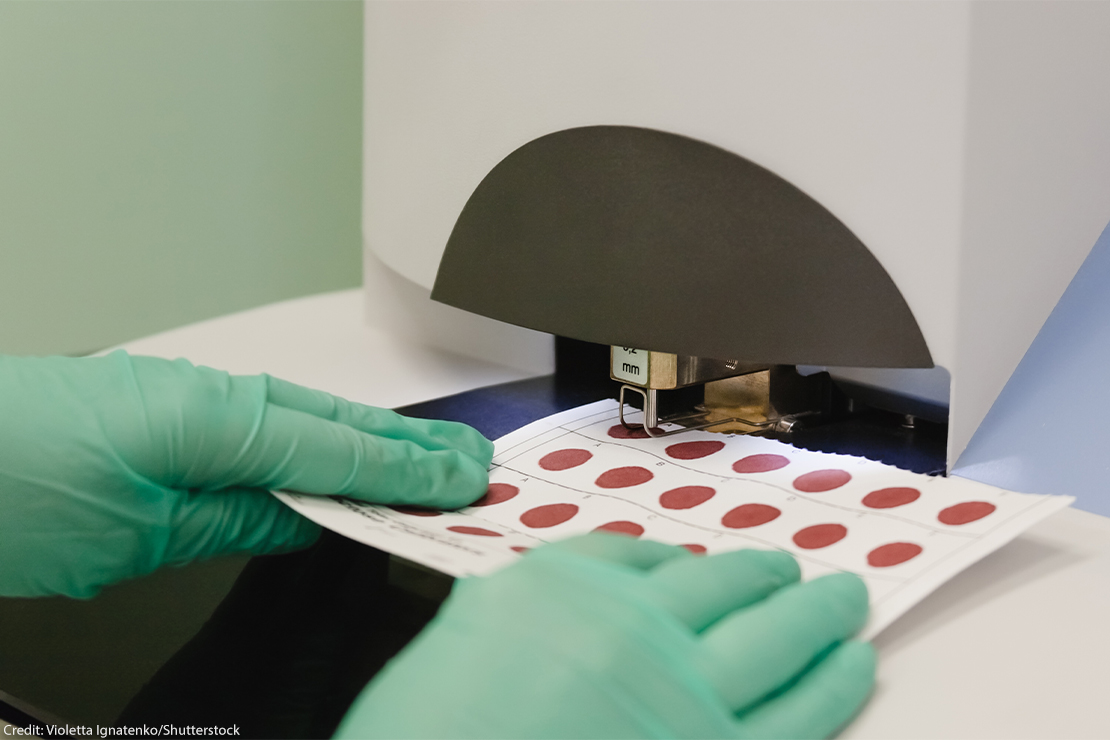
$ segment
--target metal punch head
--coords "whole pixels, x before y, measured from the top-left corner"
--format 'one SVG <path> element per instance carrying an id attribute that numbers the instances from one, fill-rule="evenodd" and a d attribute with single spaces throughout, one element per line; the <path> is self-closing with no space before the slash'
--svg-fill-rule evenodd
<path id="1" fill-rule="evenodd" d="M 732 417 L 708 421 L 698 424 L 684 425 L 677 429 L 663 431 L 658 428 L 659 423 L 679 423 L 686 420 L 703 418 L 709 415 L 708 410 L 659 419 L 657 404 L 657 391 L 653 389 L 645 389 L 622 383 L 619 395 L 619 420 L 624 427 L 633 430 L 642 429 L 649 437 L 659 438 L 673 435 L 688 431 L 699 430 L 732 423 L 737 423 L 752 427 L 750 431 L 733 432 L 741 434 L 751 434 L 759 431 L 770 430 L 781 432 L 791 432 L 798 418 L 813 413 L 809 412 L 779 416 L 763 420 L 752 420 L 739 417 Z M 644 423 L 639 425 L 627 422 L 625 418 L 625 390 L 635 391 L 644 398 Z"/>

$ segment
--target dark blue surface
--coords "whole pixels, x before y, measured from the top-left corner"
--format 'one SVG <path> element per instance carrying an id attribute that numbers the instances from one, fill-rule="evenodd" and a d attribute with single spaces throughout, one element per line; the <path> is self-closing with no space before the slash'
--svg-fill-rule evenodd
<path id="1" fill-rule="evenodd" d="M 914 429 L 902 428 L 903 416 L 874 409 L 868 409 L 850 417 L 804 428 L 788 437 L 775 437 L 803 449 L 862 457 L 918 473 L 933 475 L 943 474 L 946 467 L 946 450 L 947 432 L 946 425 L 918 419 Z"/>
<path id="2" fill-rule="evenodd" d="M 494 440 L 531 422 L 561 411 L 613 396 L 616 386 L 599 385 L 583 386 L 557 382 L 556 375 L 550 375 L 483 388 L 396 409 L 407 416 L 458 421 L 473 426 L 489 439 Z"/>
<path id="3" fill-rule="evenodd" d="M 953 474 L 1023 492 L 1076 495 L 1078 508 L 1110 517 L 1110 386 L 1110 227 L 1101 236 L 955 466 Z"/>

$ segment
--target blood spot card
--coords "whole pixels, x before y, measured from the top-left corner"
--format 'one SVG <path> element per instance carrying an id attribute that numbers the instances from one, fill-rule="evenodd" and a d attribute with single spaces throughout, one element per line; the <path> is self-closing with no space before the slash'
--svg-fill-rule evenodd
<path id="1" fill-rule="evenodd" d="M 600 401 L 539 420 L 496 440 L 488 492 L 471 506 L 452 512 L 278 492 L 274 494 L 305 516 L 344 535 L 457 577 L 489 574 L 545 543 L 594 531 L 667 542 L 704 556 L 744 548 L 778 549 L 796 557 L 805 579 L 837 571 L 855 572 L 868 584 L 873 614 L 863 637 L 874 636 L 942 583 L 1074 500 L 1070 497 L 1014 493 L 966 479 L 924 476 L 861 458 L 802 450 L 773 440 L 695 430 L 657 439 L 621 426 L 615 401 Z"/>

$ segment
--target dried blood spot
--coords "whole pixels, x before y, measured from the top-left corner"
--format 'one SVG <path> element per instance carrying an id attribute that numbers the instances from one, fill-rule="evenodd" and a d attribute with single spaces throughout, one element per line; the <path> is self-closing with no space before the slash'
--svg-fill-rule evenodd
<path id="1" fill-rule="evenodd" d="M 744 504 L 726 513 L 722 519 L 722 525 L 731 528 L 748 528 L 758 526 L 772 521 L 781 515 L 781 511 L 775 507 L 763 504 Z"/>
<path id="2" fill-rule="evenodd" d="M 525 525 L 532 528 L 543 528 L 555 526 L 566 522 L 577 514 L 579 507 L 573 504 L 563 503 L 559 504 L 550 504 L 536 507 L 521 514 L 520 521 Z"/>
<path id="3" fill-rule="evenodd" d="M 902 487 L 892 487 L 874 491 L 868 494 L 862 499 L 862 503 L 869 508 L 878 509 L 887 509 L 905 505 L 917 500 L 920 496 L 920 491 L 914 488 Z"/>
<path id="4" fill-rule="evenodd" d="M 842 486 L 851 480 L 851 476 L 848 472 L 837 469 L 825 469 L 804 474 L 795 479 L 793 484 L 796 489 L 802 492 L 811 493 L 825 492 Z"/>
<path id="5" fill-rule="evenodd" d="M 948 525 L 961 525 L 982 519 L 995 511 L 997 506 L 987 502 L 974 501 L 961 503 L 947 508 L 941 511 L 938 516 L 939 521 Z"/>
<path id="6" fill-rule="evenodd" d="M 682 509 L 688 509 L 701 504 L 715 496 L 715 489 L 705 486 L 685 486 L 667 491 L 660 496 L 659 503 L 663 508 L 675 510 Z"/>
<path id="7" fill-rule="evenodd" d="M 472 503 L 471 506 L 479 507 L 492 505 L 506 501 L 511 499 L 518 495 L 520 491 L 516 486 L 504 483 L 491 483 L 487 489 L 487 493 L 478 500 Z"/>
<path id="8" fill-rule="evenodd" d="M 646 439 L 650 436 L 642 427 L 634 428 L 628 428 L 621 424 L 617 424 L 609 428 L 608 433 L 609 436 L 616 439 Z M 663 429 L 654 426 L 651 431 L 659 435 L 664 433 Z"/>
<path id="9" fill-rule="evenodd" d="M 430 517 L 439 516 L 442 512 L 437 510 L 422 508 L 417 506 L 403 505 L 388 506 L 391 509 L 398 512 L 414 516 Z"/>
<path id="10" fill-rule="evenodd" d="M 517 553 L 523 553 L 529 551 L 531 548 L 523 546 L 511 546 L 511 550 Z"/>
<path id="11" fill-rule="evenodd" d="M 821 524 L 804 528 L 796 533 L 793 538 L 796 545 L 804 549 L 817 549 L 829 546 L 843 539 L 847 533 L 847 528 L 839 524 Z"/>
<path id="12" fill-rule="evenodd" d="M 451 526 L 447 528 L 450 531 L 462 534 L 493 537 L 498 537 L 502 536 L 500 533 L 478 527 L 464 526 Z"/>
<path id="13" fill-rule="evenodd" d="M 641 484 L 653 479 L 653 474 L 645 468 L 637 466 L 628 466 L 609 470 L 600 475 L 595 482 L 598 487 L 605 488 L 623 488 Z"/>
<path id="14" fill-rule="evenodd" d="M 903 563 L 919 555 L 924 550 L 920 545 L 904 542 L 897 542 L 883 545 L 872 550 L 867 557 L 867 563 L 873 567 L 889 567 Z"/>
<path id="15" fill-rule="evenodd" d="M 774 471 L 782 468 L 789 464 L 789 460 L 785 456 L 774 454 L 757 454 L 745 457 L 733 464 L 733 470 L 738 473 L 756 473 Z"/>
<path id="16" fill-rule="evenodd" d="M 550 471 L 560 471 L 579 466 L 587 461 L 592 457 L 592 453 L 582 449 L 564 449 L 545 455 L 539 462 L 539 466 L 544 469 Z"/>
<path id="17" fill-rule="evenodd" d="M 638 537 L 644 533 L 644 527 L 631 521 L 613 521 L 595 528 L 595 531 L 601 531 L 626 535 L 634 537 Z"/>
<path id="18" fill-rule="evenodd" d="M 685 544 L 681 546 L 683 547 L 692 553 L 696 555 L 700 555 L 705 554 L 707 550 L 705 546 L 698 544 Z"/>
<path id="19" fill-rule="evenodd" d="M 700 440 L 680 443 L 668 446 L 665 451 L 667 455 L 673 458 L 683 460 L 689 460 L 702 458 L 712 454 L 724 448 L 724 442 L 715 440 Z"/>

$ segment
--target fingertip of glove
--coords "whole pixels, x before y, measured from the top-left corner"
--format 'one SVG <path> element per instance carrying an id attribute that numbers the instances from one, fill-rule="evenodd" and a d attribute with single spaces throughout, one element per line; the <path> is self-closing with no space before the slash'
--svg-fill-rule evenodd
<path id="1" fill-rule="evenodd" d="M 297 551 L 312 546 L 320 537 L 324 528 L 314 522 L 303 517 L 299 517 L 299 521 L 294 526 L 293 530 L 284 541 L 279 541 L 270 552 L 277 554 Z"/>
<path id="2" fill-rule="evenodd" d="M 494 443 L 476 430 L 474 431 L 479 451 L 479 455 L 476 459 L 478 462 L 488 468 L 492 461 L 495 450 Z"/>
<path id="3" fill-rule="evenodd" d="M 481 462 L 481 458 L 492 458 L 493 450 L 493 444 L 479 431 L 467 424 L 455 421 L 435 419 L 427 419 L 398 415 L 405 425 L 435 438 Z"/>
<path id="4" fill-rule="evenodd" d="M 745 550 L 740 552 L 747 553 L 747 558 L 753 561 L 763 569 L 770 572 L 784 584 L 794 583 L 800 580 L 801 576 L 800 568 L 795 558 L 787 552 L 773 550 Z"/>
<path id="5" fill-rule="evenodd" d="M 852 634 L 861 629 L 866 622 L 869 611 L 869 600 L 867 586 L 859 576 L 851 573 L 835 573 L 817 578 L 805 585 L 815 589 L 819 589 L 828 600 L 853 626 Z"/>
<path id="6" fill-rule="evenodd" d="M 249 535 L 247 531 L 240 535 L 240 544 L 232 540 L 225 544 L 229 552 L 245 551 L 254 554 L 283 554 L 304 549 L 314 544 L 319 538 L 322 532 L 322 527 L 289 508 L 272 518 L 268 528 L 259 532 L 257 539 L 243 541 L 243 535 Z"/>
<path id="7" fill-rule="evenodd" d="M 456 429 L 457 437 L 456 444 L 457 448 L 484 468 L 488 468 L 492 460 L 494 449 L 493 443 L 475 429 L 465 424 L 452 424 Z"/>
<path id="8" fill-rule="evenodd" d="M 877 654 L 870 642 L 848 641 L 836 648 L 826 659 L 835 664 L 833 667 L 841 678 L 838 682 L 844 692 L 854 694 L 854 696 L 845 696 L 844 699 L 849 702 L 858 702 L 863 700 L 871 691 L 876 679 L 877 661 Z"/>
<path id="9" fill-rule="evenodd" d="M 873 675 L 877 665 L 877 652 L 872 643 L 854 640 L 843 643 L 838 650 L 842 653 L 841 659 L 857 667 L 863 672 Z"/>
<path id="10" fill-rule="evenodd" d="M 868 590 L 864 580 L 854 573 L 842 572 L 818 577 L 812 583 L 820 583 L 824 589 L 846 600 L 866 604 L 868 599 Z"/>
<path id="11" fill-rule="evenodd" d="M 457 509 L 471 504 L 482 497 L 487 492 L 489 484 L 488 470 L 467 454 L 456 450 L 435 453 L 447 461 L 448 473 L 444 478 L 442 484 L 430 492 L 428 501 L 421 504 L 446 509 Z"/>

